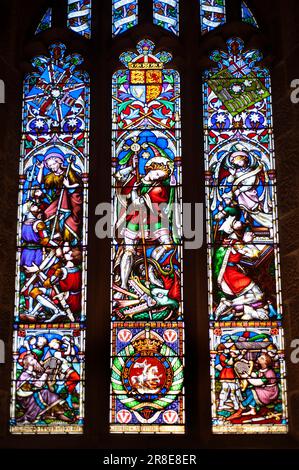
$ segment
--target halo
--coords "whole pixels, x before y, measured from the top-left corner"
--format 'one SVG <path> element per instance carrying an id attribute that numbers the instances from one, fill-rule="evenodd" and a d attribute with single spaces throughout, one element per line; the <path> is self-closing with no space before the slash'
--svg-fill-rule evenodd
<path id="1" fill-rule="evenodd" d="M 50 159 L 59 159 L 61 162 L 62 164 L 64 161 L 64 156 L 56 151 L 51 151 L 47 154 L 46 155 L 44 159 L 44 162 L 47 168 L 48 168 L 47 160 L 48 161 Z"/>

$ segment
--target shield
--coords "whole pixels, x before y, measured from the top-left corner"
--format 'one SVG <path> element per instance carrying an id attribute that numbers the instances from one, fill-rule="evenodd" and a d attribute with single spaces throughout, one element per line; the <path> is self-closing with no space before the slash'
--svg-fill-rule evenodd
<path id="1" fill-rule="evenodd" d="M 249 376 L 250 376 L 253 370 L 254 365 L 253 361 L 244 361 L 240 360 L 235 363 L 234 367 L 236 374 L 238 378 L 242 378 L 242 374 L 245 373 Z M 248 381 L 246 379 L 242 379 L 240 382 L 242 392 L 243 391 L 245 391 L 248 385 Z"/>
<path id="2" fill-rule="evenodd" d="M 149 103 L 159 97 L 162 91 L 162 71 L 158 69 L 153 69 L 145 70 L 135 69 L 130 71 L 130 90 L 133 97 L 140 101 L 144 103 Z"/>

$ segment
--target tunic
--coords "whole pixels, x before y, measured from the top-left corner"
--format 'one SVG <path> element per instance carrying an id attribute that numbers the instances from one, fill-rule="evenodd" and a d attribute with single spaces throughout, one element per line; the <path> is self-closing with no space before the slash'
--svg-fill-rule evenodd
<path id="1" fill-rule="evenodd" d="M 145 223 L 145 228 L 154 228 L 154 230 L 158 230 L 162 227 L 168 226 L 168 224 L 163 224 L 163 220 L 167 220 L 168 216 L 161 209 L 160 204 L 167 205 L 170 201 L 170 188 L 166 181 L 161 181 L 149 185 L 141 182 L 139 189 L 140 196 L 144 198 L 147 208 L 144 221 Z M 140 212 L 132 210 L 126 217 L 127 227 L 134 232 L 138 232 L 140 229 Z M 136 177 L 132 177 L 130 181 L 121 191 L 121 195 L 127 196 L 131 193 L 133 185 L 136 181 Z"/>
<path id="2" fill-rule="evenodd" d="M 62 401 L 60 397 L 56 393 L 52 392 L 46 388 L 41 387 L 46 385 L 41 385 L 39 379 L 35 376 L 27 371 L 23 371 L 19 378 L 16 385 L 17 387 L 17 400 L 23 409 L 24 413 L 21 419 L 31 422 L 35 421 L 40 413 L 51 408 Z"/>
<path id="3" fill-rule="evenodd" d="M 34 262 L 38 267 L 41 263 L 43 258 L 42 255 L 42 248 L 40 245 L 40 237 L 36 228 L 36 224 L 40 222 L 35 219 L 29 219 L 23 222 L 22 229 L 22 240 L 25 245 L 22 250 L 21 259 L 21 266 L 32 266 Z"/>
<path id="4" fill-rule="evenodd" d="M 233 253 L 231 252 L 229 256 L 226 268 L 223 277 L 223 279 L 226 283 L 232 293 L 237 296 L 241 294 L 244 290 L 248 288 L 252 282 L 252 281 L 247 275 L 243 273 L 238 264 L 242 260 L 243 255 L 239 253 Z"/>
<path id="5" fill-rule="evenodd" d="M 230 365 L 226 362 L 229 360 L 229 356 L 224 354 L 222 354 L 219 356 L 221 367 L 222 365 L 222 369 L 219 376 L 220 380 L 224 380 L 224 381 L 228 380 L 232 380 L 236 378 L 235 377 L 234 369 L 233 365 Z"/>
<path id="6" fill-rule="evenodd" d="M 255 397 L 256 402 L 261 405 L 267 405 L 277 400 L 279 393 L 279 389 L 277 383 L 277 379 L 275 373 L 272 369 L 267 369 L 263 370 L 259 370 L 258 377 L 264 381 L 264 385 L 259 386 L 255 386 L 253 390 L 252 390 Z"/>
<path id="7" fill-rule="evenodd" d="M 82 197 L 81 180 L 78 175 L 74 170 L 70 169 L 68 177 L 70 184 L 79 184 L 79 186 L 75 188 L 65 188 L 62 199 L 60 211 L 65 215 L 62 230 L 64 233 L 64 239 L 68 239 L 65 233 L 65 228 L 71 233 L 73 237 L 80 238 L 80 229 L 82 221 L 82 209 L 83 201 Z M 63 181 L 65 177 L 65 172 L 60 175 L 57 175 L 50 173 L 44 177 L 44 183 L 47 191 L 51 190 L 55 198 L 45 211 L 45 218 L 48 220 L 55 218 L 57 212 L 59 197 L 63 187 Z"/>

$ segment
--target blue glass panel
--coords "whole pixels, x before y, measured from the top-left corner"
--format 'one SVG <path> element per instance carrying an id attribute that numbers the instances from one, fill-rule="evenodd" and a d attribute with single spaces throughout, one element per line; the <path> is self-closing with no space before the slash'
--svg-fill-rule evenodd
<path id="1" fill-rule="evenodd" d="M 112 31 L 113 37 L 123 33 L 129 29 L 137 25 L 138 21 L 138 0 L 113 0 L 112 5 Z"/>
<path id="2" fill-rule="evenodd" d="M 253 26 L 258 28 L 259 27 L 257 22 L 252 12 L 248 6 L 247 6 L 246 2 L 242 1 L 241 3 L 241 7 L 242 21 L 247 23 Z"/>
<path id="3" fill-rule="evenodd" d="M 49 8 L 44 15 L 41 20 L 36 30 L 35 34 L 38 34 L 52 27 L 52 8 Z"/>
<path id="4" fill-rule="evenodd" d="M 155 0 L 153 4 L 153 13 L 154 23 L 173 33 L 177 35 L 179 34 L 179 0 Z"/>
<path id="5" fill-rule="evenodd" d="M 261 66 L 262 54 L 257 50 L 246 50 L 240 37 L 227 40 L 227 50 L 214 50 L 210 58 L 217 65 L 204 73 L 203 99 L 204 103 L 206 204 L 207 216 L 208 266 L 208 298 L 210 326 L 210 348 L 212 391 L 212 420 L 213 432 L 217 434 L 284 433 L 288 431 L 284 341 L 280 270 L 279 242 L 277 220 L 276 183 L 272 113 L 271 85 L 269 71 Z"/>
<path id="6" fill-rule="evenodd" d="M 13 434 L 27 433 L 66 433 L 81 434 L 83 430 L 84 405 L 84 337 L 86 310 L 87 229 L 88 191 L 89 78 L 87 73 L 76 69 L 84 61 L 79 54 L 66 55 L 66 46 L 60 42 L 49 46 L 49 56 L 37 56 L 32 61 L 34 69 L 24 80 L 24 90 L 19 180 L 16 280 L 14 327 L 15 331 L 13 351 L 14 359 L 12 382 L 11 430 Z M 32 371 L 36 380 L 32 381 Z"/>
<path id="7" fill-rule="evenodd" d="M 70 29 L 80 35 L 90 40 L 91 34 L 91 0 L 68 0 L 68 20 L 67 24 Z"/>

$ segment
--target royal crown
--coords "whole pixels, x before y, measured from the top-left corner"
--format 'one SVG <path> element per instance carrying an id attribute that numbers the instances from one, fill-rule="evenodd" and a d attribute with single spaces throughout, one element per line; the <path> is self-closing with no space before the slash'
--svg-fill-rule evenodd
<path id="1" fill-rule="evenodd" d="M 143 355 L 149 355 L 153 354 L 158 353 L 161 347 L 161 342 L 155 339 L 144 338 L 146 339 L 141 339 L 137 340 L 132 343 L 135 350 L 135 351 L 140 353 Z"/>

